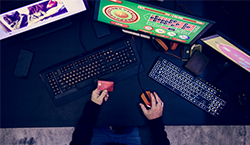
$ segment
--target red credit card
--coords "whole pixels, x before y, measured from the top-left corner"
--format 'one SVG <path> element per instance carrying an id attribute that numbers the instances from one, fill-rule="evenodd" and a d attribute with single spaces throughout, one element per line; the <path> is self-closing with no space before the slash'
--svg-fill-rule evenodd
<path id="1" fill-rule="evenodd" d="M 112 92 L 113 90 L 114 82 L 108 81 L 102 81 L 98 80 L 97 87 L 97 89 L 103 91 L 104 90 L 108 90 L 106 91 Z"/>

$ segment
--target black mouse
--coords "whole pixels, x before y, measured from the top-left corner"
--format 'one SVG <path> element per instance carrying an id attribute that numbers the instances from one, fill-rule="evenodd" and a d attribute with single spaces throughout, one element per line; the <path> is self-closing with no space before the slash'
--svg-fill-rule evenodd
<path id="1" fill-rule="evenodd" d="M 250 96 L 248 95 L 249 94 L 243 91 L 239 91 L 241 92 L 238 92 L 236 97 L 237 101 L 237 105 L 240 109 L 244 109 L 244 110 L 249 108 L 250 106 Z"/>

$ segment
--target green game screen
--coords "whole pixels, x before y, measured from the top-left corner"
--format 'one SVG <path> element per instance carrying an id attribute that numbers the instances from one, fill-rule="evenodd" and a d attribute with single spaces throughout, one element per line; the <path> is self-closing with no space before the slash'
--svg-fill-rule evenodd
<path id="1" fill-rule="evenodd" d="M 142 32 L 163 38 L 169 39 L 174 41 L 181 42 L 186 44 L 190 44 L 196 37 L 201 37 L 197 35 L 207 28 L 210 23 L 202 20 L 189 17 L 168 11 L 166 11 L 147 6 L 145 5 L 124 0 L 100 0 L 97 10 L 96 9 L 95 19 L 102 22 L 114 25 L 135 31 Z"/>

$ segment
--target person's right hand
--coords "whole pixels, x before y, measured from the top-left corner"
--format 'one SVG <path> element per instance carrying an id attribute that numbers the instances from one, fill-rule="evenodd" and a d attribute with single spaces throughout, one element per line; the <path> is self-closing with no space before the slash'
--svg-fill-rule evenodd
<path id="1" fill-rule="evenodd" d="M 164 105 L 160 98 L 159 97 L 156 93 L 155 91 L 153 95 L 152 92 L 150 95 L 151 99 L 151 103 L 152 105 L 150 109 L 148 111 L 145 106 L 145 105 L 141 103 L 139 104 L 145 116 L 150 120 L 151 120 L 161 117 L 163 113 L 163 109 Z"/>
<path id="2" fill-rule="evenodd" d="M 101 91 L 96 88 L 92 93 L 91 97 L 91 101 L 99 105 L 102 105 L 104 99 L 104 101 L 107 101 L 109 96 L 108 94 L 108 91 L 106 90 L 102 91 L 102 94 Z"/>

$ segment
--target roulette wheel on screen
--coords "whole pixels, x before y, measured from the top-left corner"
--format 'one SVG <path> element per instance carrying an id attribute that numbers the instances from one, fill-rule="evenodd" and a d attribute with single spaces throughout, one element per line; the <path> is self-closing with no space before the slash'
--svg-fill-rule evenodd
<path id="1" fill-rule="evenodd" d="M 110 5 L 103 8 L 103 10 L 104 15 L 105 15 L 109 18 L 115 21 L 121 22 L 124 23 L 134 23 L 139 21 L 140 20 L 140 16 L 133 10 L 129 8 L 122 6 L 114 5 Z"/>

